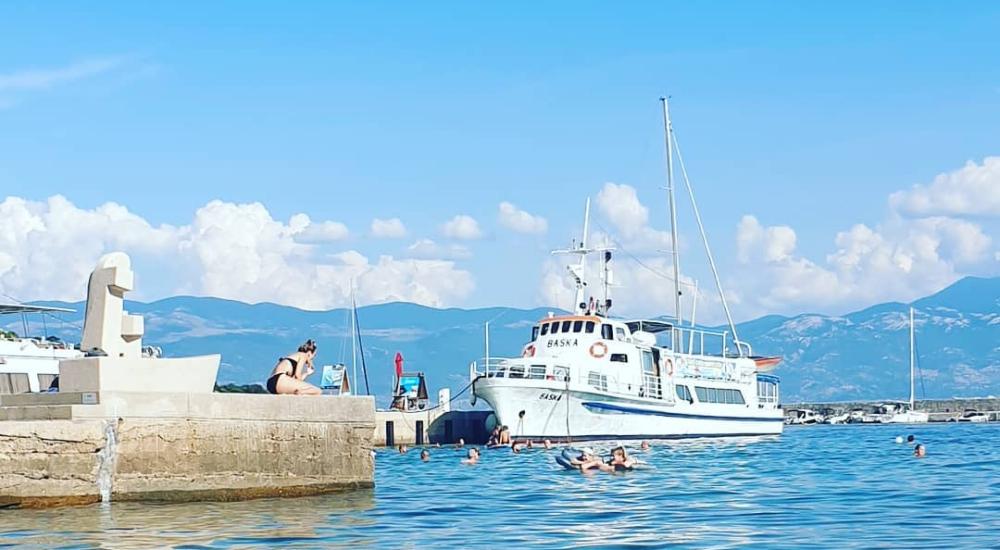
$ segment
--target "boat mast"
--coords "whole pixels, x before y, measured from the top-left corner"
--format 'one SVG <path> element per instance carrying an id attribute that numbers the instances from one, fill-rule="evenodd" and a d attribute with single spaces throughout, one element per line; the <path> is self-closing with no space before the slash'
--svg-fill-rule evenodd
<path id="1" fill-rule="evenodd" d="M 352 277 L 351 282 L 351 302 L 352 306 L 351 313 L 351 333 L 352 355 L 352 377 L 351 379 L 353 384 L 357 384 L 357 357 L 356 353 L 357 349 L 356 334 L 357 327 L 356 320 L 356 303 L 354 281 Z"/>
<path id="2" fill-rule="evenodd" d="M 909 314 L 909 318 L 910 354 L 910 390 L 909 403 L 911 411 L 915 410 L 915 389 L 914 382 L 915 360 L 915 354 L 914 315 L 914 311 L 913 307 L 910 307 Z"/>
<path id="3" fill-rule="evenodd" d="M 670 123 L 668 97 L 661 97 L 663 113 L 666 155 L 668 203 L 670 215 L 671 237 L 671 250 L 673 269 L 675 319 L 678 326 L 682 323 L 679 256 L 676 208 L 673 179 L 673 150 L 672 127 Z"/>

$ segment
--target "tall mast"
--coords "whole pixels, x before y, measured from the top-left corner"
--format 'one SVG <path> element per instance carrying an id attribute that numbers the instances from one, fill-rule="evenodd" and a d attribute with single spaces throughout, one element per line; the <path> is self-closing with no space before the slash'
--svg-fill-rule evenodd
<path id="1" fill-rule="evenodd" d="M 914 384 L 915 364 L 915 346 L 914 323 L 914 310 L 911 306 L 909 311 L 910 339 L 910 392 L 909 403 L 911 411 L 915 410 L 915 388 Z"/>
<path id="2" fill-rule="evenodd" d="M 671 238 L 671 251 L 673 268 L 674 290 L 675 318 L 678 326 L 682 320 L 678 237 L 673 177 L 673 150 L 672 127 L 670 123 L 668 97 L 661 97 L 663 113 L 666 155 L 668 203 L 670 214 Z"/>
<path id="3" fill-rule="evenodd" d="M 356 323 L 356 305 L 354 281 L 352 277 L 351 282 L 351 334 L 352 356 L 352 384 L 357 384 L 357 363 L 356 350 L 357 352 L 356 332 L 357 328 Z"/>

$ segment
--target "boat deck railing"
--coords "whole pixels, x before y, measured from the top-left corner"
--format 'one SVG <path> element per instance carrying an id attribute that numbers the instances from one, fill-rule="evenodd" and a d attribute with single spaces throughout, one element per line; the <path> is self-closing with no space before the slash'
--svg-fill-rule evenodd
<path id="1" fill-rule="evenodd" d="M 749 343 L 733 339 L 729 331 L 715 331 L 702 329 L 697 327 L 673 326 L 668 333 L 669 341 L 668 346 L 676 352 L 681 352 L 696 355 L 713 355 L 728 357 L 732 354 L 752 356 L 752 349 Z"/>
<path id="2" fill-rule="evenodd" d="M 497 358 L 491 357 L 472 362 L 469 369 L 475 377 L 498 378 L 527 379 L 569 381 L 570 377 L 570 369 L 564 366 L 560 366 L 543 361 L 526 365 L 520 361 L 514 362 L 507 358 Z"/>

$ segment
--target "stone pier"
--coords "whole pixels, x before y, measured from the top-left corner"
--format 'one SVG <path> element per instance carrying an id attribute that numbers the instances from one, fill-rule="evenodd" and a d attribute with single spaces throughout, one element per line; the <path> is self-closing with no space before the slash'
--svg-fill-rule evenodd
<path id="1" fill-rule="evenodd" d="M 195 500 L 230 500 L 262 497 L 307 495 L 373 486 L 372 434 L 375 427 L 374 401 L 369 397 L 323 397 L 145 392 L 106 392 L 8 395 L 0 398 L 0 506 L 37 507 L 92 503 L 108 497 L 112 500 L 176 501 Z"/>

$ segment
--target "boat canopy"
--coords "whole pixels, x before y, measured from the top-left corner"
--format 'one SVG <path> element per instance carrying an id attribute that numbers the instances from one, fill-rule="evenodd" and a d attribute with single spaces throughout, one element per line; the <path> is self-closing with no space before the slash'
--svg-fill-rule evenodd
<path id="1" fill-rule="evenodd" d="M 625 323 L 633 333 L 640 331 L 656 334 L 657 333 L 669 331 L 673 328 L 673 324 L 669 322 L 658 320 L 632 320 Z"/>
<path id="2" fill-rule="evenodd" d="M 16 304 L 0 304 L 0 315 L 30 313 L 74 313 L 76 310 L 65 308 Z"/>

